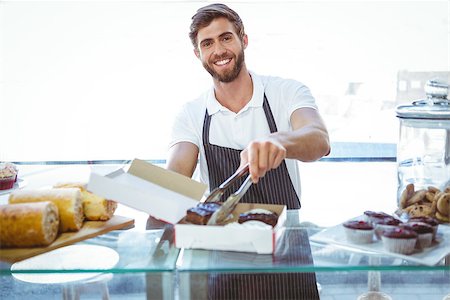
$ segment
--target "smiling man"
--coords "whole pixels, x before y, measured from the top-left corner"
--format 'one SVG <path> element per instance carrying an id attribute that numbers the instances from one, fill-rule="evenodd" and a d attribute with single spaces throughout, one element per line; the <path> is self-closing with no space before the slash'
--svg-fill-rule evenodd
<path id="1" fill-rule="evenodd" d="M 286 205 L 295 214 L 300 207 L 300 180 L 298 161 L 315 161 L 330 152 L 328 133 L 316 106 L 315 100 L 306 86 L 295 80 L 269 76 L 261 76 L 247 69 L 244 52 L 248 44 L 248 37 L 245 32 L 242 20 L 236 12 L 224 4 L 212 4 L 199 9 L 192 18 L 189 36 L 193 45 L 195 55 L 213 78 L 213 87 L 198 98 L 185 104 L 178 115 L 173 126 L 169 153 L 166 168 L 191 177 L 199 163 L 200 180 L 209 185 L 210 190 L 216 188 L 238 169 L 248 164 L 253 183 L 240 202 Z M 211 275 L 209 280 L 208 299 L 318 299 L 314 273 L 290 274 L 222 275 Z M 311 264 L 309 244 L 307 239 L 296 244 L 300 246 L 291 259 L 309 258 Z M 224 194 L 222 200 L 235 190 L 231 189 Z M 240 187 L 242 180 L 233 187 Z"/>
<path id="2" fill-rule="evenodd" d="M 248 70 L 246 65 L 244 52 L 248 44 L 248 37 L 245 33 L 242 21 L 237 13 L 224 4 L 212 4 L 199 9 L 193 17 L 189 35 L 194 48 L 194 53 L 212 77 L 214 86 L 197 99 L 185 104 L 178 115 L 173 126 L 167 168 L 190 177 L 193 175 L 199 158 L 200 180 L 209 185 L 210 191 L 218 186 L 239 168 L 248 163 L 254 184 L 244 196 L 241 202 L 277 204 L 287 205 L 288 209 L 299 209 L 301 189 L 298 161 L 314 161 L 329 153 L 330 149 L 327 130 L 317 109 L 315 100 L 306 86 L 295 80 L 269 76 L 262 76 Z"/>

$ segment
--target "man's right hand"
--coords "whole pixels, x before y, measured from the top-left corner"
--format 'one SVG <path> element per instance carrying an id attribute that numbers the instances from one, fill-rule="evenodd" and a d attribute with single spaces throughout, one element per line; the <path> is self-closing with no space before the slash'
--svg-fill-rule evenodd
<path id="1" fill-rule="evenodd" d="M 253 183 L 257 183 L 261 177 L 262 177 L 269 171 L 278 167 L 286 157 L 287 152 L 285 147 L 271 135 L 266 138 L 255 140 L 249 143 L 249 145 L 240 153 L 241 160 L 240 169 L 248 162 L 249 164 L 249 170 Z"/>

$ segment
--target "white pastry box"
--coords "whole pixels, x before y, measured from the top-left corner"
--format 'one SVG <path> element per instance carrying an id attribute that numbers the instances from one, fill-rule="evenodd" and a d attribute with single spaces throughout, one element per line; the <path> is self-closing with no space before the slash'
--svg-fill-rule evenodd
<path id="1" fill-rule="evenodd" d="M 141 160 L 135 158 L 127 171 L 120 169 L 105 176 L 94 173 L 91 174 L 87 187 L 88 190 L 109 199 L 113 199 L 122 204 L 144 212 L 168 223 L 175 224 L 175 246 L 181 248 L 253 252 L 261 254 L 274 253 L 277 241 L 281 238 L 286 218 L 286 206 L 282 205 L 253 204 L 239 203 L 233 214 L 233 219 L 237 220 L 239 214 L 255 208 L 267 209 L 279 215 L 277 225 L 273 228 L 269 225 L 258 226 L 253 224 L 240 224 L 233 222 L 223 226 L 216 226 L 196 225 L 184 222 L 184 218 L 188 209 L 197 205 L 205 193 L 207 186 L 192 179 Z"/>

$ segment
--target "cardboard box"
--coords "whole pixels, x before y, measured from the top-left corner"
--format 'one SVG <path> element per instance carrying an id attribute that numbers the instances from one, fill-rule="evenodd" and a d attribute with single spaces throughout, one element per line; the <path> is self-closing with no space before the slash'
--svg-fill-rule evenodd
<path id="1" fill-rule="evenodd" d="M 224 250 L 231 251 L 254 252 L 261 254 L 269 254 L 275 252 L 275 248 L 278 240 L 280 240 L 287 214 L 285 205 L 280 205 L 239 203 L 233 212 L 233 217 L 228 225 L 222 226 L 205 226 L 186 223 L 182 219 L 175 227 L 175 238 L 176 246 L 181 248 L 194 249 Z M 278 220 L 277 225 L 273 228 L 269 225 L 260 227 L 258 226 L 251 226 L 243 224 L 238 224 L 237 221 L 239 214 L 257 208 L 269 210 L 278 214 Z"/>
<path id="2" fill-rule="evenodd" d="M 239 203 L 232 215 L 236 220 L 240 213 L 257 208 L 261 208 L 271 210 L 279 215 L 278 223 L 274 228 L 267 226 L 259 227 L 255 226 L 241 225 L 235 222 L 224 226 L 210 226 L 189 224 L 184 222 L 186 211 L 190 208 L 196 206 L 203 196 L 207 186 L 180 174 L 164 169 L 141 160 L 134 159 L 128 171 L 121 169 L 104 176 L 92 172 L 88 183 L 87 189 L 106 198 L 115 200 L 120 203 L 149 214 L 168 223 L 175 224 L 175 240 L 176 246 L 181 248 L 237 251 L 252 252 L 267 254 L 275 252 L 276 242 L 280 237 L 286 217 L 286 206 L 282 205 L 253 204 Z"/>

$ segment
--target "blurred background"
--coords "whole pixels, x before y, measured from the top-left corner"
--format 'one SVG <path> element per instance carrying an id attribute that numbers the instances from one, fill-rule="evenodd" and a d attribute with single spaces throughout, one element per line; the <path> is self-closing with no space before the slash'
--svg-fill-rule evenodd
<path id="1" fill-rule="evenodd" d="M 0 112 L 1 118 L 0 161 L 74 161 L 142 159 L 165 160 L 173 116 L 183 103 L 193 99 L 210 86 L 212 80 L 195 57 L 188 35 L 191 17 L 197 9 L 213 1 L 147 1 L 0 1 Z M 394 112 L 397 105 L 425 97 L 423 88 L 426 80 L 437 77 L 449 82 L 450 66 L 450 1 L 308 1 L 223 1 L 241 15 L 250 41 L 245 54 L 248 68 L 258 73 L 296 79 L 309 86 L 329 129 L 332 142 L 344 147 L 333 147 L 332 155 L 353 156 L 355 152 L 365 152 L 358 145 L 374 145 L 369 156 L 386 156 L 398 140 L 398 121 Z"/>

